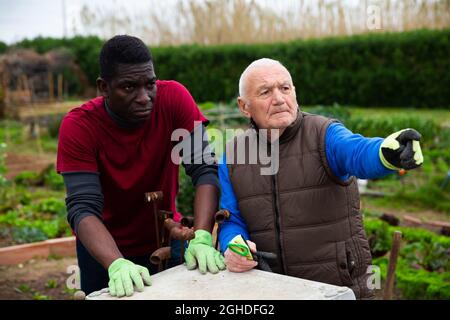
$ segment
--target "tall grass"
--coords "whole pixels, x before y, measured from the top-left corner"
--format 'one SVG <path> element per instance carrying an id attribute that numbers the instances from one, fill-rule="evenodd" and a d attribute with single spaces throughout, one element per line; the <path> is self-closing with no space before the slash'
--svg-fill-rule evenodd
<path id="1" fill-rule="evenodd" d="M 118 33 L 131 33 L 141 37 L 148 43 L 154 45 L 176 45 L 193 43 L 202 44 L 259 43 L 282 42 L 302 38 L 315 38 L 329 36 L 339 36 L 373 32 L 402 31 L 424 28 L 437 29 L 450 27 L 450 0 L 298 0 L 294 1 L 280 0 L 169 0 L 163 2 L 156 0 L 148 0 L 149 8 L 133 14 L 130 8 L 113 1 L 108 8 L 93 8 L 85 6 L 81 12 L 84 29 L 92 31 L 96 29 L 98 34 L 106 38 Z"/>

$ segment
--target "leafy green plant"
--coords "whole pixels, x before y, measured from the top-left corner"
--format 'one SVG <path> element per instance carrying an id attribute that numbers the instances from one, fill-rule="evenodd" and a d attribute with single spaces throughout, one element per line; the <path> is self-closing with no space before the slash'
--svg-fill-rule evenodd
<path id="1" fill-rule="evenodd" d="M 51 297 L 47 295 L 43 295 L 36 291 L 33 295 L 33 300 L 52 300 L 52 298 Z"/>
<path id="2" fill-rule="evenodd" d="M 400 252 L 397 264 L 396 276 L 397 280 L 397 287 L 401 290 L 403 297 L 410 299 L 450 299 L 450 266 L 449 262 L 450 254 L 450 237 L 439 236 L 429 231 L 418 228 L 411 228 L 394 226 L 389 226 L 384 221 L 372 219 L 365 219 L 365 227 L 368 238 L 382 228 L 384 233 L 388 235 L 387 237 L 392 238 L 392 233 L 396 230 L 401 231 L 404 244 Z M 375 258 L 372 263 L 380 267 L 382 279 L 386 278 L 388 259 L 386 256 L 379 258 Z"/>
<path id="3" fill-rule="evenodd" d="M 37 186 L 41 184 L 41 181 L 39 173 L 31 171 L 23 171 L 21 172 L 15 176 L 14 181 L 16 184 L 24 186 Z"/>
<path id="4" fill-rule="evenodd" d="M 26 192 L 22 192 L 19 197 L 19 201 L 21 205 L 27 205 L 31 204 L 32 198 L 30 194 L 31 193 Z"/>
<path id="5" fill-rule="evenodd" d="M 49 213 L 61 216 L 65 216 L 66 214 L 66 208 L 64 200 L 60 199 L 53 198 L 49 198 L 41 201 L 34 207 L 36 211 Z"/>
<path id="6" fill-rule="evenodd" d="M 419 266 L 428 271 L 433 271 L 442 272 L 445 270 L 450 270 L 450 259 L 448 252 L 449 248 L 444 246 L 441 242 L 430 242 L 422 241 L 420 242 L 415 242 L 407 244 L 402 250 L 402 255 L 409 264 L 413 267 L 417 267 Z"/>
<path id="7" fill-rule="evenodd" d="M 450 270 L 450 261 L 449 248 L 444 246 L 442 243 L 436 242 L 431 243 L 426 243 L 424 246 L 424 257 L 422 265 L 425 269 L 429 271 L 438 271 L 442 272 L 445 270 Z"/>
<path id="8" fill-rule="evenodd" d="M 15 291 L 21 293 L 28 293 L 32 291 L 32 289 L 29 285 L 25 284 L 22 284 L 20 285 L 16 288 L 14 288 Z"/>
<path id="9" fill-rule="evenodd" d="M 397 278 L 397 285 L 406 299 L 450 299 L 450 272 L 441 273 L 431 272 L 421 269 L 410 268 L 401 258 L 398 263 Z"/>
<path id="10" fill-rule="evenodd" d="M 71 289 L 66 286 L 64 286 L 64 290 L 63 288 L 62 293 L 69 294 L 67 295 L 73 296 L 79 289 L 74 288 L 72 289 Z"/>
<path id="11" fill-rule="evenodd" d="M 66 220 L 66 209 L 64 200 L 50 197 L 37 202 L 37 203 L 20 206 L 13 210 L 9 210 L 5 213 L 0 215 L 0 226 L 11 229 L 10 233 L 13 239 L 17 243 L 22 243 L 39 241 L 60 236 L 71 236 L 71 230 Z"/>
<path id="12" fill-rule="evenodd" d="M 0 143 L 0 187 L 4 187 L 6 185 L 7 181 L 6 177 L 4 175 L 6 171 L 5 158 L 5 153 L 7 145 L 5 143 L 1 142 Z"/>
<path id="13" fill-rule="evenodd" d="M 19 244 L 26 243 L 41 241 L 45 240 L 48 238 L 47 237 L 43 231 L 35 227 L 31 227 L 26 226 L 22 227 L 13 227 L 12 230 L 12 237 L 15 242 Z"/>
<path id="14" fill-rule="evenodd" d="M 45 288 L 50 289 L 56 288 L 58 285 L 58 284 L 57 280 L 53 279 L 50 279 L 46 282 L 45 287 Z"/>
<path id="15" fill-rule="evenodd" d="M 55 170 L 54 164 L 52 164 L 47 167 L 41 172 L 39 173 L 31 171 L 24 171 L 20 173 L 15 177 L 14 181 L 17 185 L 29 187 L 30 186 L 46 186 L 53 190 L 64 190 L 64 182 L 62 176 L 58 174 Z"/>
<path id="16" fill-rule="evenodd" d="M 64 182 L 62 176 L 58 174 L 55 170 L 55 168 L 54 164 L 50 164 L 46 169 L 45 168 L 41 174 L 44 184 L 54 190 L 64 190 Z"/>
<path id="17" fill-rule="evenodd" d="M 379 257 L 385 255 L 390 249 L 392 244 L 392 240 L 391 235 L 389 231 L 389 225 L 379 220 L 366 220 L 365 227 L 368 234 L 368 240 L 370 247 L 371 252 L 373 257 Z"/>

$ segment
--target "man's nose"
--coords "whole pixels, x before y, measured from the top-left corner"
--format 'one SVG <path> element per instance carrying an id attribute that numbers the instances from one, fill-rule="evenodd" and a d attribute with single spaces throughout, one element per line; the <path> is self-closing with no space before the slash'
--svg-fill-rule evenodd
<path id="1" fill-rule="evenodd" d="M 273 101 L 275 105 L 279 105 L 284 103 L 285 102 L 284 97 L 280 90 L 279 89 L 275 89 L 273 92 Z"/>
<path id="2" fill-rule="evenodd" d="M 138 103 L 142 105 L 147 105 L 150 100 L 149 91 L 144 88 L 140 88 L 138 94 L 136 101 Z"/>

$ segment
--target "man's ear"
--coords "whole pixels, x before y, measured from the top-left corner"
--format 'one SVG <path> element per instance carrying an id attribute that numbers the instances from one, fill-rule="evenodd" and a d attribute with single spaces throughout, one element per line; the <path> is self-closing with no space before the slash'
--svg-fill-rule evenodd
<path id="1" fill-rule="evenodd" d="M 108 98 L 108 93 L 107 86 L 108 88 L 106 81 L 100 77 L 98 78 L 97 78 L 96 82 L 98 94 L 106 98 Z"/>
<path id="2" fill-rule="evenodd" d="M 250 118 L 251 118 L 251 115 L 248 109 L 248 105 L 241 96 L 237 98 L 237 103 L 240 111 L 245 117 Z"/>

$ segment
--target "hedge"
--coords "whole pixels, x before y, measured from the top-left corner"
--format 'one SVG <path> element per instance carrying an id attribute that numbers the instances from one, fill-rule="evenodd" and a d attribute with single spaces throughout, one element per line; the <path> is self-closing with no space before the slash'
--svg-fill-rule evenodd
<path id="1" fill-rule="evenodd" d="M 304 105 L 341 103 L 339 104 L 366 106 L 402 106 L 425 107 L 450 106 L 450 80 L 448 52 L 450 51 L 450 28 L 442 31 L 431 31 L 425 30 L 403 33 L 362 35 L 342 38 L 333 38 L 264 45 L 237 45 L 202 47 L 198 46 L 186 46 L 178 48 L 155 48 L 154 53 L 157 73 L 160 77 L 176 79 L 185 84 L 198 101 L 227 101 L 238 94 L 238 82 L 240 74 L 252 60 L 263 57 L 269 57 L 280 60 L 291 72 L 300 102 Z"/>
<path id="2" fill-rule="evenodd" d="M 0 42 L 0 54 L 4 53 L 4 51 L 5 53 L 8 47 L 7 44 L 1 41 Z"/>
<path id="3" fill-rule="evenodd" d="M 307 105 L 340 103 L 347 105 L 370 106 L 427 107 L 450 107 L 450 60 L 447 55 L 450 50 L 450 28 L 442 30 L 422 30 L 400 33 L 373 34 L 298 41 L 259 45 L 232 45 L 210 46 L 187 45 L 176 47 L 156 47 L 152 49 L 156 72 L 160 79 L 175 79 L 186 85 L 197 101 L 228 101 L 237 95 L 239 76 L 246 66 L 256 58 L 269 57 L 280 60 L 291 72 L 301 104 Z M 97 60 L 102 41 L 95 37 L 77 37 L 69 39 L 38 38 L 17 43 L 18 47 L 36 48 L 40 53 L 64 45 L 74 52 L 81 67 L 88 76 L 93 86 L 99 70 Z"/>

